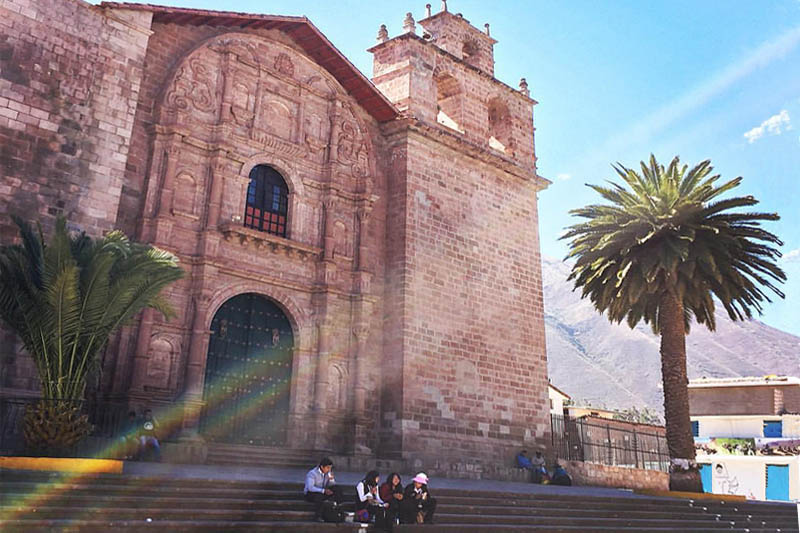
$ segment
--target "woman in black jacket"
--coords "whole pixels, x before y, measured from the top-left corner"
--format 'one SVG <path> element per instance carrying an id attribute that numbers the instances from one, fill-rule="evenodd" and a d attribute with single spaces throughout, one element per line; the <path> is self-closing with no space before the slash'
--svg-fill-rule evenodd
<path id="1" fill-rule="evenodd" d="M 397 473 L 392 473 L 383 484 L 379 488 L 380 499 L 389 504 L 387 512 L 387 521 L 393 522 L 400 514 L 401 504 L 404 497 L 403 488 L 400 475 Z"/>

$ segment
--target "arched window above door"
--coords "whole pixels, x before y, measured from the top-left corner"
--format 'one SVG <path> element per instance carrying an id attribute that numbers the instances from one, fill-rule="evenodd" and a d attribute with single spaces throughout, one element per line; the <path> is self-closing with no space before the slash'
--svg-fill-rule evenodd
<path id="1" fill-rule="evenodd" d="M 284 179 L 275 169 L 267 165 L 256 165 L 250 172 L 249 176 L 250 180 L 247 192 L 244 226 L 282 237 L 287 237 L 288 195 L 288 188 Z"/>

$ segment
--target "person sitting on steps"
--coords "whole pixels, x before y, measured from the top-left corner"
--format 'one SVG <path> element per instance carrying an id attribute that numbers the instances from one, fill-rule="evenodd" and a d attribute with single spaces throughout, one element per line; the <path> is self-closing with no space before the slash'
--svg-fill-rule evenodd
<path id="1" fill-rule="evenodd" d="M 158 438 L 158 430 L 159 426 L 150 409 L 146 409 L 140 421 L 139 435 L 140 449 L 140 456 L 146 457 L 149 449 L 153 450 L 154 457 L 156 461 L 161 462 L 160 444 Z"/>
<path id="2" fill-rule="evenodd" d="M 331 459 L 327 457 L 323 457 L 317 466 L 308 471 L 305 481 L 304 492 L 306 501 L 313 503 L 315 507 L 315 511 L 314 520 L 323 522 L 322 511 L 324 502 L 331 501 L 338 505 L 341 501 L 341 490 L 335 483 L 334 475 L 332 471 L 333 463 Z"/>
<path id="3" fill-rule="evenodd" d="M 558 463 L 556 463 L 551 481 L 551 485 L 572 486 L 572 480 L 564 468 Z"/>
<path id="4" fill-rule="evenodd" d="M 380 487 L 379 492 L 381 499 L 389 504 L 389 508 L 387 512 L 387 520 L 392 521 L 399 519 L 400 511 L 403 498 L 403 488 L 400 475 L 397 473 L 392 473 Z"/>
<path id="5" fill-rule="evenodd" d="M 389 503 L 384 502 L 379 495 L 379 472 L 371 469 L 365 476 L 356 486 L 356 499 L 355 503 L 356 515 L 360 521 L 364 521 L 368 522 L 374 520 L 376 528 L 391 531 L 393 526 L 387 519 L 387 510 L 389 507 Z"/>
<path id="6" fill-rule="evenodd" d="M 428 477 L 424 472 L 420 472 L 413 478 L 412 482 L 404 489 L 404 496 L 401 505 L 401 522 L 406 524 L 423 523 L 429 524 L 433 523 L 433 519 L 436 506 L 436 500 L 430 494 L 428 490 Z"/>
<path id="7" fill-rule="evenodd" d="M 537 450 L 534 457 L 530 461 L 532 465 L 533 482 L 540 484 L 544 481 L 549 481 L 550 477 L 547 471 L 544 457 L 542 456 L 542 452 Z"/>
<path id="8" fill-rule="evenodd" d="M 139 454 L 139 440 L 138 436 L 139 430 L 139 426 L 135 410 L 128 411 L 127 419 L 121 426 L 119 439 L 120 451 L 119 456 L 124 460 L 137 459 Z"/>

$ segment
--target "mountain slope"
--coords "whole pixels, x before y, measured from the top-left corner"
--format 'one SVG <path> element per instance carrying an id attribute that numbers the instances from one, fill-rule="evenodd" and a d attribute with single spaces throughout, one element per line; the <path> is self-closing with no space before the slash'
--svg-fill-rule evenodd
<path id="1" fill-rule="evenodd" d="M 593 404 L 616 408 L 646 405 L 661 412 L 663 408 L 659 351 L 659 340 L 646 325 L 641 324 L 632 330 L 624 324 L 612 324 L 596 311 L 589 300 L 581 300 L 579 291 L 572 292 L 572 282 L 567 281 L 570 268 L 565 262 L 543 257 L 543 280 L 549 375 L 553 384 L 577 399 L 590 400 Z M 800 375 L 800 338 L 768 326 L 759 321 L 735 322 L 730 320 L 724 310 L 716 309 L 717 331 L 711 334 L 704 326 L 694 326 L 687 340 L 688 378 L 781 374 Z"/>

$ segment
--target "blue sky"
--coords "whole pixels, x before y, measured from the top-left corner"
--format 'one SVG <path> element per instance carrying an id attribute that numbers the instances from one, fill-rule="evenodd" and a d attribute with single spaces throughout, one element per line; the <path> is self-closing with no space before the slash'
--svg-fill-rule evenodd
<path id="1" fill-rule="evenodd" d="M 540 228 L 543 254 L 562 258 L 567 248 L 557 237 L 572 222 L 568 210 L 599 200 L 585 185 L 613 177 L 612 161 L 634 166 L 652 152 L 666 164 L 675 154 L 689 165 L 708 158 L 724 178 L 745 177 L 737 192 L 761 199 L 760 210 L 780 213 L 782 220 L 767 227 L 785 240 L 783 265 L 790 278 L 784 288 L 788 298 L 767 306 L 762 321 L 800 336 L 800 183 L 800 0 L 726 1 L 677 0 L 665 1 L 507 1 L 449 0 L 449 11 L 459 12 L 481 29 L 486 21 L 498 43 L 495 48 L 496 77 L 515 87 L 522 76 L 527 78 L 532 96 L 540 102 L 535 109 L 536 143 L 540 174 L 552 180 L 554 184 L 540 195 Z M 251 0 L 151 1 L 157 3 L 196 8 L 307 16 L 363 72 L 371 77 L 372 61 L 365 49 L 373 45 L 379 24 L 387 24 L 391 37 L 399 33 L 405 13 L 410 10 L 418 20 L 424 16 L 424 2 L 369 1 Z M 432 0 L 434 12 L 439 10 L 440 0 Z"/>

